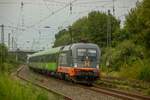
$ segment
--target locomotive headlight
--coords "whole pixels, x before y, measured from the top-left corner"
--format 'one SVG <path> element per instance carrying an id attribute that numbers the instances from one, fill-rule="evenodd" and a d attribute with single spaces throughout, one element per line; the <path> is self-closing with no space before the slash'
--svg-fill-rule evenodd
<path id="1" fill-rule="evenodd" d="M 99 69 L 99 65 L 97 64 L 96 68 Z"/>

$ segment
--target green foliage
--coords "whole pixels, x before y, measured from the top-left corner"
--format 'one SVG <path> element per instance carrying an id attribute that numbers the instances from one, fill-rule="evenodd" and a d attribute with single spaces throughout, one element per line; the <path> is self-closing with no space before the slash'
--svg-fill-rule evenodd
<path id="1" fill-rule="evenodd" d="M 139 77 L 139 79 L 143 80 L 148 81 L 150 82 L 150 64 L 146 64 L 145 67 L 144 65 L 140 72 Z"/>
<path id="2" fill-rule="evenodd" d="M 101 47 L 106 47 L 107 36 L 108 20 L 110 20 L 111 26 L 110 25 L 111 29 L 111 33 L 113 33 L 118 29 L 120 28 L 119 23 L 119 22 L 115 17 L 111 15 L 107 15 L 106 13 L 102 13 L 95 11 L 90 13 L 89 12 L 88 18 L 89 22 L 88 23 L 90 38 L 92 42 L 97 44 Z M 112 37 L 114 37 L 113 35 Z"/>
<path id="3" fill-rule="evenodd" d="M 125 40 L 129 40 L 130 36 L 130 34 L 127 30 L 123 29 L 117 29 L 113 34 L 112 32 L 113 36 L 112 47 L 116 47 L 119 43 Z"/>
<path id="4" fill-rule="evenodd" d="M 130 65 L 131 64 L 135 61 L 139 59 L 143 59 L 143 55 L 144 56 L 142 52 L 143 50 L 144 49 L 140 46 L 136 45 L 132 42 L 133 41 L 127 40 L 124 41 L 119 44 L 119 45 L 114 48 L 109 48 L 105 49 L 105 54 L 102 56 L 103 60 L 102 58 L 102 63 L 103 63 L 112 68 L 112 70 L 120 70 L 120 69 L 123 65 L 128 64 Z M 109 65 L 108 65 L 105 63 L 109 63 Z"/>
<path id="5" fill-rule="evenodd" d="M 113 33 L 114 39 L 112 43 L 112 46 L 113 47 L 104 49 L 104 54 L 102 58 L 102 63 L 106 65 L 107 62 L 109 62 L 109 66 L 108 66 L 111 70 L 112 71 L 118 71 L 120 77 L 130 78 L 139 79 L 147 81 L 150 81 L 150 77 L 149 79 L 150 73 L 150 69 L 149 65 L 150 65 L 148 61 L 146 62 L 147 59 L 149 59 L 150 51 L 149 52 L 150 44 L 150 1 L 148 0 L 144 0 L 140 3 L 138 3 L 136 7 L 132 9 L 126 17 L 125 26 L 123 29 L 117 30 L 117 31 Z"/>
<path id="6" fill-rule="evenodd" d="M 9 72 L 13 69 L 18 67 L 17 66 L 19 63 L 15 61 L 15 56 L 9 53 L 8 52 L 7 47 L 5 45 L 1 44 L 0 45 L 0 72 Z"/>
<path id="7" fill-rule="evenodd" d="M 149 78 L 150 74 L 150 70 L 149 66 L 147 66 L 142 69 L 139 77 L 141 80 L 145 80 L 150 82 L 150 76 Z"/>
<path id="8" fill-rule="evenodd" d="M 0 100 L 48 100 L 48 97 L 47 92 L 46 92 L 42 90 L 36 89 L 37 88 L 30 86 L 32 85 L 25 85 L 27 86 L 21 85 L 21 83 L 17 81 L 12 81 L 12 80 L 8 75 L 0 74 Z"/>
<path id="9" fill-rule="evenodd" d="M 55 37 L 56 39 L 54 45 L 54 47 L 57 46 L 69 44 L 71 43 L 70 35 L 71 36 L 70 32 L 72 33 L 73 41 L 73 43 L 78 42 L 80 42 L 82 40 L 86 40 L 86 41 L 98 44 L 100 47 L 104 47 L 106 46 L 107 36 L 107 27 L 108 19 L 110 19 L 111 23 L 111 32 L 113 33 L 118 29 L 120 28 L 119 22 L 115 17 L 111 15 L 107 15 L 106 13 L 102 13 L 97 11 L 92 11 L 94 12 L 89 13 L 87 17 L 84 17 L 80 19 L 73 23 L 72 27 L 71 25 L 71 30 L 65 30 L 65 29 L 58 32 L 58 35 L 57 33 Z M 112 37 L 114 37 L 113 35 Z"/>
<path id="10" fill-rule="evenodd" d="M 62 32 L 63 35 L 57 36 L 56 34 L 56 39 L 54 45 L 54 47 L 61 46 L 61 45 L 65 45 L 69 44 L 70 40 L 70 38 L 69 33 L 65 32 L 64 33 Z"/>
<path id="11" fill-rule="evenodd" d="M 4 46 L 6 45 L 0 44 L 0 64 L 4 63 L 5 61 L 6 63 L 6 59 L 8 58 L 8 51 L 6 47 Z"/>
<path id="12" fill-rule="evenodd" d="M 79 42 L 81 38 L 86 40 L 90 41 L 89 36 L 88 32 L 89 33 L 88 29 L 89 31 L 88 27 L 89 29 L 88 24 L 88 18 L 86 17 L 84 17 L 78 20 L 74 23 L 73 24 L 71 27 L 71 29 L 73 36 L 73 42 Z"/>
<path id="13" fill-rule="evenodd" d="M 62 98 L 63 97 L 54 94 L 50 94 L 50 92 L 48 97 L 48 92 L 45 91 L 41 89 L 34 87 L 33 86 L 29 84 L 25 84 L 18 81 L 14 80 L 14 77 L 10 77 L 10 73 L 12 70 L 16 70 L 16 69 L 18 66 L 18 62 L 15 61 L 15 56 L 11 54 L 9 54 L 7 48 L 6 49 L 5 45 L 0 44 L 0 61 L 1 59 L 0 66 L 0 100 L 49 100 L 47 99 L 53 100 L 57 100 Z"/>
<path id="14" fill-rule="evenodd" d="M 136 61 L 129 65 L 126 64 L 122 65 L 122 66 L 119 73 L 120 77 L 131 79 L 139 79 L 139 75 L 143 66 L 143 64 L 141 60 L 136 60 Z"/>
<path id="15" fill-rule="evenodd" d="M 131 37 L 134 41 L 135 40 L 136 43 L 141 44 L 143 45 L 144 43 L 146 47 L 149 48 L 150 48 L 150 41 L 149 43 L 150 35 L 150 1 L 148 0 L 143 0 L 142 2 L 138 4 L 136 8 L 132 9 L 127 17 L 126 16 L 125 28 L 129 33 L 130 31 Z"/>

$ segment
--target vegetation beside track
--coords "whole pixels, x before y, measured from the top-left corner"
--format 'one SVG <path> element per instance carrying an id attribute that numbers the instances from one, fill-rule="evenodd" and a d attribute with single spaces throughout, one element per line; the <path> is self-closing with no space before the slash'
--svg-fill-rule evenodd
<path id="1" fill-rule="evenodd" d="M 98 80 L 95 84 L 96 84 L 102 87 L 105 87 L 113 89 L 121 90 L 133 93 L 137 93 L 138 94 L 150 96 L 150 83 L 145 81 L 136 80 L 130 79 L 130 80 L 118 78 L 110 77 L 105 78 L 107 77 L 103 78 L 100 79 L 102 80 Z"/>
<path id="2" fill-rule="evenodd" d="M 136 7 L 131 9 L 127 16 L 126 14 L 125 22 L 123 27 L 119 24 L 119 20 L 114 16 L 111 14 L 103 13 L 105 12 L 94 11 L 88 14 L 89 15 L 82 18 L 81 18 L 72 24 L 69 29 L 64 29 L 58 32 L 55 37 L 56 39 L 54 45 L 55 48 L 57 46 L 69 44 L 71 40 L 67 41 L 71 34 L 69 33 L 72 33 L 73 38 L 73 42 L 80 42 L 82 38 L 84 40 L 85 40 L 89 42 L 98 44 L 102 51 L 101 67 L 101 71 L 107 76 L 111 76 L 124 78 L 131 79 L 142 80 L 150 82 L 150 49 L 150 17 L 150 0 L 144 0 L 142 1 L 137 3 Z M 110 42 L 108 46 L 107 44 L 107 29 L 112 32 L 111 33 L 111 44 Z M 108 27 L 108 21 L 112 24 Z"/>
<path id="3" fill-rule="evenodd" d="M 46 91 L 39 89 L 38 89 L 35 87 L 34 87 L 31 85 L 30 84 L 26 85 L 21 84 L 19 81 L 13 80 L 13 78 L 12 78 L 8 75 L 4 74 L 6 75 L 3 74 L 3 76 L 1 73 L 0 78 L 0 99 L 3 100 L 48 100 L 48 95 Z"/>
<path id="4" fill-rule="evenodd" d="M 17 70 L 17 69 L 21 63 L 15 61 L 15 55 L 13 55 L 9 54 L 7 48 L 6 49 L 5 45 L 0 44 L 0 100 L 50 100 L 57 100 L 61 98 L 58 98 L 58 95 L 51 93 L 48 92 L 42 89 L 36 87 L 30 84 L 14 79 L 15 78 L 11 76 L 11 73 Z"/>

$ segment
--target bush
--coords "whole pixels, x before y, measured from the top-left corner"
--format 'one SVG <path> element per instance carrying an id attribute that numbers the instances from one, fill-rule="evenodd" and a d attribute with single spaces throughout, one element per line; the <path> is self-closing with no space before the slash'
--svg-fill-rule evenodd
<path id="1" fill-rule="evenodd" d="M 139 75 L 139 79 L 146 81 L 149 81 L 150 83 L 150 64 L 146 64 L 141 70 L 140 74 Z"/>
<path id="2" fill-rule="evenodd" d="M 138 60 L 133 63 L 129 65 L 130 64 L 124 64 L 121 68 L 120 73 L 119 71 L 119 76 L 124 78 L 133 79 L 138 79 L 140 72 L 143 66 L 143 62 L 140 60 Z"/>
<path id="3" fill-rule="evenodd" d="M 144 48 L 138 45 L 135 45 L 134 42 L 133 42 L 130 40 L 126 40 L 121 43 L 115 48 L 108 48 L 104 50 L 105 52 L 106 53 L 102 56 L 103 60 L 102 58 L 102 63 L 111 68 L 113 69 L 111 70 L 118 71 L 119 71 L 121 67 L 124 67 L 124 65 L 128 65 L 132 64 L 139 59 L 144 59 L 144 55 L 143 50 Z M 109 62 L 109 65 L 106 64 Z"/>

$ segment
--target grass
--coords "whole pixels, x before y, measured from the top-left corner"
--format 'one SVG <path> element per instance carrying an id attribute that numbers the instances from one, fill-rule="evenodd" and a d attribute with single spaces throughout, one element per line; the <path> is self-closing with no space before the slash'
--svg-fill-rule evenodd
<path id="1" fill-rule="evenodd" d="M 123 89 L 123 90 L 125 89 L 129 90 L 131 89 L 132 91 L 136 90 L 134 91 L 139 91 L 146 95 L 150 95 L 150 88 L 149 90 L 150 86 L 150 65 L 149 61 L 143 60 L 138 60 L 133 62 L 131 63 L 133 64 L 124 64 L 122 65 L 120 70 L 119 71 L 115 71 L 110 69 L 109 70 L 106 66 L 105 70 L 102 70 L 102 74 L 100 75 L 107 77 L 117 77 L 123 79 L 124 79 L 124 81 L 114 80 L 110 80 L 110 84 L 106 84 L 108 87 L 113 86 L 115 89 L 116 87 L 117 85 L 118 89 L 119 87 Z M 111 85 L 111 83 L 115 85 L 116 85 L 116 86 Z"/>
<path id="2" fill-rule="evenodd" d="M 36 87 L 30 84 L 24 84 L 23 82 L 23 84 L 19 81 L 15 80 L 12 78 L 7 74 L 0 74 L 0 100 L 62 100 L 63 98 L 62 96 L 58 96 L 58 95 L 52 93 L 48 93 L 48 92 L 42 89 Z"/>

